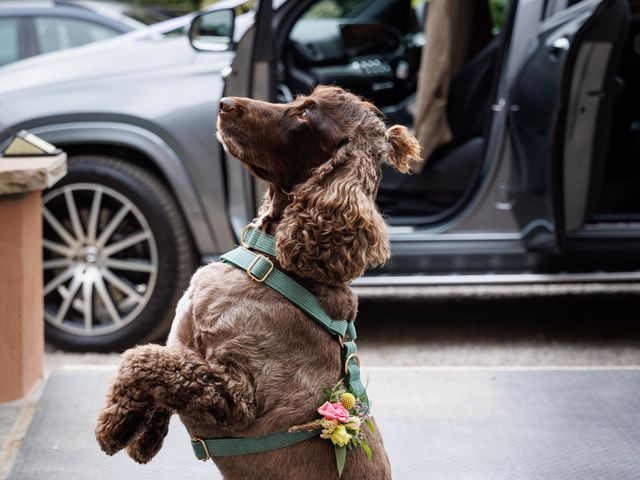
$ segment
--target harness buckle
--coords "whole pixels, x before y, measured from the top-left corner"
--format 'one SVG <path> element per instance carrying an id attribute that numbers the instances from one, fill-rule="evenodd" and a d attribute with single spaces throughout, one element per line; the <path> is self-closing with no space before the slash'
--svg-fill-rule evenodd
<path id="1" fill-rule="evenodd" d="M 264 282 L 267 278 L 272 272 L 274 268 L 273 262 L 263 255 L 258 254 L 252 261 L 246 270 L 246 272 L 252 280 L 256 281 L 256 282 L 260 283 Z M 261 259 L 269 264 L 269 268 L 267 272 L 260 278 L 253 274 L 252 270 Z"/>
<path id="2" fill-rule="evenodd" d="M 192 442 L 196 442 L 200 443 L 206 455 L 206 458 L 202 459 L 199 460 L 203 461 L 208 461 L 211 457 L 211 456 L 205 441 L 201 438 L 197 437 L 192 437 Z"/>
<path id="3" fill-rule="evenodd" d="M 344 365 L 345 374 L 349 375 L 349 363 L 353 358 L 356 362 L 357 367 L 360 368 L 360 360 L 359 355 L 355 353 L 348 355 L 345 361 L 345 367 Z"/>
<path id="4" fill-rule="evenodd" d="M 254 229 L 257 228 L 253 223 L 249 223 L 251 224 L 246 225 L 241 232 L 239 240 L 240 244 L 246 248 L 251 248 L 245 242 L 245 237 L 247 233 L 250 229 Z"/>

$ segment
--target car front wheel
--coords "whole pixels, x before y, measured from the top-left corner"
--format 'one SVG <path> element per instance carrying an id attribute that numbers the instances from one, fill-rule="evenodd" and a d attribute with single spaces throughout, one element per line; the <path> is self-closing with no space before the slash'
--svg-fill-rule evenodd
<path id="1" fill-rule="evenodd" d="M 186 285 L 195 265 L 195 254 L 191 239 L 181 214 L 168 188 L 151 173 L 121 160 L 107 157 L 85 155 L 70 158 L 68 176 L 43 195 L 44 279 L 45 328 L 47 340 L 61 349 L 79 351 L 109 351 L 120 350 L 143 342 L 161 340 L 169 328 L 175 304 Z"/>

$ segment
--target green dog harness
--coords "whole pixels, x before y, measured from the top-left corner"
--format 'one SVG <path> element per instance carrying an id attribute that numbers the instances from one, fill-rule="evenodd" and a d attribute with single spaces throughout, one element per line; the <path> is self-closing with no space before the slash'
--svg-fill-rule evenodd
<path id="1" fill-rule="evenodd" d="M 273 261 L 263 254 L 275 257 L 276 242 L 274 237 L 263 232 L 250 224 L 242 231 L 240 240 L 241 246 L 221 256 L 219 260 L 244 270 L 253 281 L 265 284 L 279 293 L 297 306 L 315 321 L 326 329 L 340 343 L 345 385 L 357 398 L 361 398 L 368 403 L 367 393 L 360 376 L 360 364 L 355 341 L 357 337 L 353 321 L 332 319 L 322 307 L 314 295 L 275 266 Z M 308 432 L 279 432 L 259 437 L 202 439 L 197 437 L 192 438 L 192 445 L 197 459 L 205 461 L 214 456 L 233 456 L 265 452 L 296 444 L 318 435 L 320 430 Z"/>

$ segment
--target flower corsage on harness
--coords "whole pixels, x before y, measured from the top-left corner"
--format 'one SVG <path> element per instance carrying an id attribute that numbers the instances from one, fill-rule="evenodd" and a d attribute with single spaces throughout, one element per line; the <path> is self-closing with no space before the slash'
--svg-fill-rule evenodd
<path id="1" fill-rule="evenodd" d="M 304 425 L 292 427 L 289 432 L 311 429 L 321 429 L 320 438 L 331 441 L 334 447 L 338 472 L 340 477 L 346 461 L 347 450 L 360 447 L 371 460 L 372 452 L 367 442 L 366 437 L 362 429 L 366 425 L 372 433 L 375 428 L 371 419 L 369 403 L 366 397 L 359 398 L 345 389 L 343 381 L 342 380 L 331 389 L 326 391 L 325 401 L 316 411 L 324 418 L 316 420 Z"/>

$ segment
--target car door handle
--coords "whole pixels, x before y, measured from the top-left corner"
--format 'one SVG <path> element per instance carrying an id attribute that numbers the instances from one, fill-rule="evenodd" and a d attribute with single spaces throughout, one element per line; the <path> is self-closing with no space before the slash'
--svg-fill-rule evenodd
<path id="1" fill-rule="evenodd" d="M 564 52 L 568 51 L 571 45 L 569 39 L 565 37 L 560 37 L 553 41 L 551 45 L 548 48 L 549 53 L 555 60 Z"/>
<path id="2" fill-rule="evenodd" d="M 232 66 L 225 66 L 221 71 L 221 76 L 223 80 L 225 80 L 233 73 L 233 69 Z"/>

